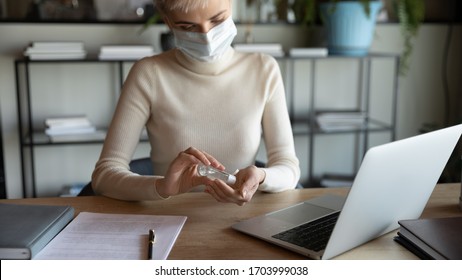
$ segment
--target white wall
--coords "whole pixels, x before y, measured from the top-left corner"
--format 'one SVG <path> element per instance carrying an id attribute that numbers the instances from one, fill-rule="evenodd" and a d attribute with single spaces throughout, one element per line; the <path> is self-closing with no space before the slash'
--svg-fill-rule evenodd
<path id="1" fill-rule="evenodd" d="M 165 30 L 165 26 L 152 27 L 140 35 L 138 32 L 142 26 L 134 25 L 59 24 L 0 24 L 0 109 L 3 129 L 7 190 L 8 198 L 16 198 L 21 196 L 21 185 L 19 151 L 19 142 L 17 130 L 16 94 L 15 89 L 14 59 L 21 56 L 22 51 L 30 41 L 57 40 L 78 40 L 84 42 L 87 50 L 90 54 L 96 54 L 102 44 L 152 44 L 159 50 L 159 34 Z M 448 25 L 425 25 L 420 31 L 411 60 L 411 68 L 407 76 L 399 78 L 398 124 L 397 131 L 398 139 L 417 134 L 422 124 L 428 122 L 443 125 L 445 109 L 444 105 L 443 84 L 441 73 L 446 35 L 448 31 Z M 43 148 L 38 152 L 49 164 L 44 163 L 39 166 L 41 184 L 40 195 L 54 195 L 63 182 L 81 181 L 88 180 L 95 162 L 99 154 L 100 144 L 87 149 L 66 147 L 55 150 Z M 306 46 L 322 37 L 319 33 L 295 26 L 277 25 L 258 25 L 250 27 L 256 42 L 281 42 L 285 48 Z M 450 44 L 449 84 L 453 102 L 451 111 L 454 115 L 457 109 L 456 94 L 461 94 L 461 83 L 460 78 L 462 59 L 461 45 L 462 37 L 461 26 L 455 26 Z M 402 46 L 399 27 L 394 24 L 380 24 L 377 28 L 375 38 L 372 47 L 373 51 L 400 53 Z M 345 151 L 339 143 L 339 139 L 334 140 L 325 138 L 322 146 L 316 148 L 320 153 L 329 152 L 327 156 L 319 156 L 320 162 L 318 167 L 331 167 L 335 170 L 347 170 L 351 168 L 346 156 L 338 156 Z M 390 72 L 389 66 L 379 66 L 374 75 L 374 83 L 378 86 L 376 106 L 379 114 L 386 115 L 390 113 L 387 106 L 380 106 L 384 95 L 379 88 L 390 86 L 387 77 L 383 83 L 381 76 L 388 77 Z M 329 84 L 328 91 L 335 91 L 335 86 L 351 86 L 347 79 L 350 74 L 338 74 L 334 77 L 327 76 L 331 70 L 349 66 L 334 65 L 323 67 L 320 84 Z M 306 139 L 296 138 L 302 167 L 302 175 L 306 175 Z M 95 81 L 95 87 L 103 87 L 102 91 L 109 95 L 117 93 L 104 88 L 109 77 L 101 78 L 102 83 Z M 239 32 L 236 42 L 242 42 L 247 26 L 238 26 Z M 58 164 L 61 155 L 76 159 L 69 164 Z M 295 76 L 303 78 L 309 71 L 300 66 Z M 303 85 L 295 93 L 303 100 Z M 142 147 L 139 155 L 147 153 L 149 147 Z M 44 81 L 42 85 L 37 85 L 45 88 L 51 81 Z M 340 139 L 340 143 L 351 141 L 351 139 Z M 61 77 L 54 82 L 62 82 L 65 77 Z M 48 107 L 49 100 L 41 100 Z M 44 66 L 43 71 L 53 71 Z M 383 141 L 385 135 L 376 142 Z M 77 80 L 83 77 L 79 74 Z"/>

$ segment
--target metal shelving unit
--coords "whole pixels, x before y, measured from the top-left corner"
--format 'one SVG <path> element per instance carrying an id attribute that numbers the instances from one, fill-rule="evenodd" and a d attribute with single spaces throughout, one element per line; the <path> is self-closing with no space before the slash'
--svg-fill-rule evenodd
<path id="1" fill-rule="evenodd" d="M 364 155 L 368 146 L 368 135 L 375 132 L 389 132 L 391 142 L 396 139 L 396 106 L 398 90 L 398 77 L 399 55 L 393 54 L 371 54 L 363 57 L 341 57 L 337 56 L 297 58 L 287 57 L 277 59 L 285 65 L 287 82 L 290 87 L 289 94 L 289 110 L 293 126 L 294 135 L 304 135 L 308 137 L 308 181 L 305 186 L 312 186 L 315 181 L 313 173 L 315 146 L 317 135 L 338 134 L 355 134 L 361 141 Z M 357 94 L 359 100 L 357 110 L 369 114 L 370 110 L 371 74 L 372 61 L 379 59 L 389 59 L 395 62 L 394 81 L 390 91 L 392 98 L 392 118 L 389 123 L 367 117 L 365 126 L 359 129 L 345 130 L 333 132 L 322 131 L 318 126 L 316 120 L 317 107 L 316 102 L 317 67 L 319 63 L 332 59 L 348 59 L 359 62 L 360 89 Z M 122 60 L 116 60 L 112 61 L 93 59 L 82 60 L 37 60 L 19 59 L 15 61 L 16 86 L 17 96 L 18 125 L 20 140 L 21 171 L 24 197 L 37 197 L 34 149 L 38 147 L 49 147 L 67 145 L 78 145 L 101 144 L 105 140 L 63 142 L 59 143 L 53 142 L 41 131 L 34 127 L 33 123 L 34 119 L 31 101 L 31 90 L 30 78 L 31 72 L 30 65 L 44 63 L 61 64 L 93 64 L 107 63 L 117 66 L 117 77 L 120 87 L 124 84 L 124 63 L 130 63 L 134 61 Z M 305 91 L 310 92 L 310 103 L 308 111 L 303 117 L 294 115 L 294 100 L 295 66 L 298 61 L 311 61 L 310 77 L 307 79 L 308 85 Z"/>
<path id="2" fill-rule="evenodd" d="M 362 153 L 362 157 L 357 160 L 354 168 L 358 169 L 361 161 L 369 146 L 369 134 L 379 132 L 390 132 L 390 141 L 396 140 L 397 102 L 398 91 L 399 61 L 399 54 L 371 53 L 366 56 L 357 56 L 359 57 L 345 56 L 307 57 L 289 57 L 281 58 L 280 61 L 284 62 L 289 73 L 286 75 L 290 89 L 288 90 L 289 98 L 289 111 L 292 122 L 294 135 L 307 135 L 309 140 L 308 143 L 308 180 L 303 184 L 308 187 L 313 186 L 319 186 L 319 179 L 314 177 L 314 159 L 316 138 L 320 135 L 353 134 L 357 136 L 357 143 L 358 149 L 361 141 Z M 316 119 L 318 113 L 316 101 L 316 86 L 318 82 L 317 75 L 318 65 L 328 60 L 342 60 L 345 59 L 351 60 L 359 62 L 359 83 L 357 95 L 358 104 L 354 111 L 361 112 L 366 115 L 364 126 L 359 128 L 335 131 L 323 131 L 319 126 Z M 391 109 L 391 118 L 389 122 L 385 122 L 381 120 L 370 118 L 370 116 L 371 72 L 373 67 L 372 62 L 381 59 L 391 60 L 394 64 L 393 82 L 390 86 L 390 93 L 392 100 Z M 294 91 L 295 77 L 295 64 L 300 61 L 307 61 L 311 61 L 310 75 L 307 80 L 308 85 L 306 91 L 309 95 L 309 108 L 307 114 L 301 117 L 295 115 L 295 95 Z M 332 109 L 328 112 L 343 112 L 338 109 Z"/>
<path id="3" fill-rule="evenodd" d="M 37 197 L 35 158 L 34 151 L 36 147 L 52 147 L 70 145 L 81 145 L 102 144 L 104 139 L 96 139 L 85 141 L 52 142 L 48 136 L 43 132 L 34 127 L 33 105 L 31 101 L 31 96 L 32 92 L 30 79 L 31 75 L 31 70 L 30 68 L 32 64 L 98 64 L 103 63 L 115 65 L 117 68 L 117 77 L 120 88 L 123 84 L 124 80 L 124 64 L 135 62 L 131 60 L 101 60 L 94 58 L 90 58 L 83 60 L 30 60 L 25 58 L 15 60 L 16 89 L 17 97 L 18 126 L 20 146 L 22 190 L 24 197 Z"/>

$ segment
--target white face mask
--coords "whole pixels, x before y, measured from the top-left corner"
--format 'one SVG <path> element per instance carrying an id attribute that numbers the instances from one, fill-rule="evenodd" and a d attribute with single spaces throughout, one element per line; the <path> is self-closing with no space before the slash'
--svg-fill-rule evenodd
<path id="1" fill-rule="evenodd" d="M 209 62 L 220 58 L 229 48 L 234 38 L 237 34 L 237 30 L 231 16 L 228 19 L 213 28 L 207 33 L 190 32 L 174 29 L 173 30 L 175 37 L 176 46 L 185 53 L 201 61 L 205 61 Z"/>

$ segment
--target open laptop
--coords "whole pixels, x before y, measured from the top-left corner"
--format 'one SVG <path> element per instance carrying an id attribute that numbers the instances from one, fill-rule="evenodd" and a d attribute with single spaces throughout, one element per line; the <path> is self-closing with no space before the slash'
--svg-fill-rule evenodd
<path id="1" fill-rule="evenodd" d="M 444 168 L 462 133 L 462 124 L 447 128 L 378 146 L 369 149 L 365 156 L 346 199 L 339 196 L 320 196 L 287 208 L 236 223 L 231 227 L 237 230 L 315 259 L 329 259 L 334 257 L 399 227 L 398 220 L 419 218 Z M 308 230 L 309 222 L 322 220 L 322 224 L 313 226 L 317 230 L 327 228 L 327 237 L 322 237 L 317 233 L 301 234 L 298 229 Z M 328 223 L 332 223 L 333 230 L 328 230 Z"/>

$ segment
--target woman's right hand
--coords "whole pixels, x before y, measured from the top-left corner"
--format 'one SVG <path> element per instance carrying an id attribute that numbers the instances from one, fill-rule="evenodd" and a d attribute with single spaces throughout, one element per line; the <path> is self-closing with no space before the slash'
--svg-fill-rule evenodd
<path id="1" fill-rule="evenodd" d="M 220 162 L 210 155 L 193 147 L 191 147 L 186 150 L 179 153 L 177 157 L 171 163 L 164 177 L 156 181 L 156 187 L 158 194 L 164 197 L 168 197 L 188 192 L 193 188 L 199 185 L 209 185 L 212 181 L 207 177 L 198 175 L 196 170 L 197 164 L 202 163 L 206 165 L 210 165 L 220 170 L 224 170 L 224 166 Z"/>

